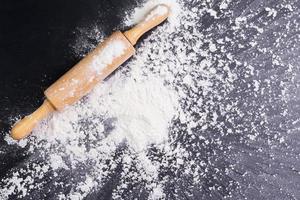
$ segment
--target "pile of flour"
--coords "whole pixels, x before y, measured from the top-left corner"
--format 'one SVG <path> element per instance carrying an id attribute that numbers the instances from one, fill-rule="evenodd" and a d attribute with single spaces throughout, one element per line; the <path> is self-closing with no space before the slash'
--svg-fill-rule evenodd
<path id="1" fill-rule="evenodd" d="M 124 75 L 117 73 L 110 79 L 97 87 L 89 97 L 90 105 L 101 115 L 106 115 L 115 120 L 113 124 L 114 128 L 112 132 L 116 137 L 123 138 L 128 142 L 129 146 L 139 151 L 143 150 L 150 144 L 160 144 L 168 139 L 168 129 L 176 113 L 176 108 L 178 105 L 178 97 L 175 92 L 166 87 L 160 77 L 145 77 L 145 79 L 141 80 L 133 78 L 129 78 Z"/>

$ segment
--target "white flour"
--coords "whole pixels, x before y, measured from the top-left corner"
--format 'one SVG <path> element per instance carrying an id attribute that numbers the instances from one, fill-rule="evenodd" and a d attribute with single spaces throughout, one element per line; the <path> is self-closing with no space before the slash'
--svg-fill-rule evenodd
<path id="1" fill-rule="evenodd" d="M 123 55 L 128 47 L 126 45 L 128 44 L 124 44 L 124 42 L 120 40 L 115 40 L 108 42 L 101 52 L 94 56 L 94 58 L 93 62 L 91 66 L 98 74 L 102 72 L 101 71 L 113 62 L 114 60 L 115 59 Z"/>
<path id="2" fill-rule="evenodd" d="M 257 14 L 256 10 L 248 13 L 234 13 L 228 10 L 233 4 L 231 0 L 225 0 L 216 4 L 209 0 L 203 1 L 189 1 L 192 7 L 187 8 L 184 1 L 180 4 L 173 0 L 149 0 L 125 17 L 124 25 L 132 25 L 139 22 L 156 4 L 165 3 L 171 7 L 171 15 L 167 22 L 157 28 L 147 37 L 139 42 L 136 54 L 111 77 L 99 85 L 86 97 L 76 104 L 69 107 L 61 113 L 55 113 L 38 126 L 31 137 L 18 143 L 19 148 L 24 148 L 30 157 L 19 167 L 14 169 L 2 180 L 3 185 L 0 189 L 0 197 L 4 199 L 12 195 L 20 197 L 29 196 L 36 190 L 57 192 L 51 197 L 59 199 L 83 199 L 109 185 L 113 188 L 108 189 L 113 199 L 133 199 L 137 196 L 141 199 L 187 199 L 210 198 L 233 197 L 232 190 L 239 187 L 229 175 L 235 171 L 239 172 L 240 168 L 234 169 L 237 162 L 229 163 L 225 159 L 232 155 L 234 161 L 236 154 L 229 152 L 242 141 L 252 142 L 258 139 L 267 121 L 267 115 L 262 113 L 265 108 L 256 109 L 251 102 L 239 94 L 255 96 L 267 91 L 272 81 L 256 82 L 257 66 L 232 55 L 232 48 L 242 50 L 247 46 L 248 50 L 264 51 L 257 47 L 258 39 L 264 31 L 259 24 L 252 23 L 250 19 Z M 75 55 L 83 55 L 92 45 L 82 38 L 91 38 L 89 32 L 84 29 L 74 47 Z M 243 30 L 257 31 L 256 36 L 249 41 L 243 41 L 247 34 Z M 267 7 L 260 6 L 257 10 L 266 10 L 266 16 L 275 17 L 277 13 Z M 237 90 L 234 84 L 240 80 L 246 82 L 248 87 Z M 95 27 L 94 39 L 100 40 L 104 35 Z M 222 24 L 204 24 L 212 20 L 225 20 Z M 15 143 L 7 135 L 6 140 L 11 146 Z M 285 139 L 278 135 L 278 142 L 284 143 Z M 98 65 L 111 62 L 100 59 Z M 249 125 L 250 118 L 258 123 Z M 233 36 L 228 36 L 226 31 L 233 32 Z M 240 109 L 241 104 L 246 107 L 245 111 Z M 117 52 L 123 52 L 121 47 Z M 233 96 L 234 91 L 239 95 Z"/>
<path id="3" fill-rule="evenodd" d="M 83 132 L 91 137 L 95 134 L 95 137 L 104 133 L 104 126 L 101 117 L 111 122 L 105 125 L 112 127 L 112 131 L 109 135 L 110 138 L 118 138 L 114 141 L 119 144 L 122 140 L 126 140 L 131 148 L 138 152 L 146 148 L 151 144 L 160 144 L 167 140 L 168 136 L 168 128 L 172 119 L 175 115 L 178 102 L 177 97 L 175 92 L 169 90 L 163 83 L 161 79 L 153 77 L 146 77 L 142 79 L 135 78 L 133 79 L 121 73 L 116 73 L 113 77 L 96 87 L 90 95 L 88 95 L 84 102 L 68 108 L 61 113 L 55 113 L 49 121 L 49 122 L 36 129 L 33 133 L 40 139 L 51 141 L 59 140 L 64 143 L 70 140 L 78 140 Z M 73 153 L 77 157 L 83 158 L 85 154 L 82 150 L 77 148 L 73 145 L 66 146 L 69 152 Z M 85 130 L 77 130 L 83 126 L 78 124 L 86 117 L 93 126 L 93 130 L 87 129 L 85 133 Z M 94 131 L 90 134 L 88 131 Z"/>
<path id="4" fill-rule="evenodd" d="M 177 98 L 176 93 L 167 89 L 163 84 L 162 80 L 158 78 L 148 77 L 144 80 L 132 79 L 116 74 L 112 79 L 99 86 L 95 90 L 89 97 L 91 104 L 96 110 L 102 114 L 108 113 L 109 117 L 116 118 L 114 134 L 118 137 L 125 137 L 131 147 L 132 147 L 139 151 L 146 148 L 148 144 L 158 144 L 164 142 L 168 137 L 168 126 L 176 112 Z"/>

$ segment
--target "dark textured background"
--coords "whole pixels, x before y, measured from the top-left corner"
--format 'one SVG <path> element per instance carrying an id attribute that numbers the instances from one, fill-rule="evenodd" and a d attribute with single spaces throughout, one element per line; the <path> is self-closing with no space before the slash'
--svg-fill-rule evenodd
<path id="1" fill-rule="evenodd" d="M 43 90 L 59 77 L 82 57 L 73 53 L 71 47 L 77 38 L 78 28 L 85 28 L 96 23 L 107 35 L 120 26 L 121 20 L 119 13 L 130 7 L 134 7 L 136 3 L 132 0 L 121 1 L 113 0 L 64 0 L 40 1 L 36 0 L 18 1 L 11 1 L 5 0 L 0 2 L 0 122 L 1 132 L 0 145 L 5 146 L 5 154 L 0 154 L 0 179 L 11 169 L 24 161 L 27 157 L 22 154 L 23 149 L 13 146 L 8 146 L 3 139 L 13 121 L 17 117 L 31 113 L 43 101 Z M 255 97 L 247 93 L 247 83 L 242 81 L 236 83 L 236 89 L 232 94 L 230 101 L 241 101 L 241 97 L 247 104 L 246 108 L 241 102 L 240 109 L 245 112 L 254 113 L 259 104 L 266 104 L 266 113 L 272 119 L 269 125 L 261 128 L 264 133 L 259 141 L 252 145 L 236 144 L 233 149 L 235 156 L 226 158 L 227 162 L 240 163 L 235 168 L 235 172 L 231 176 L 236 182 L 239 189 L 236 193 L 239 199 L 300 199 L 299 157 L 300 149 L 298 120 L 300 116 L 299 95 L 299 73 L 293 81 L 288 79 L 285 72 L 285 68 L 272 65 L 269 57 L 262 55 L 257 56 L 255 51 L 236 51 L 232 49 L 231 53 L 242 60 L 261 67 L 256 78 L 262 80 L 267 77 L 275 77 L 267 96 Z M 287 36 L 283 38 L 278 46 L 272 46 L 277 33 L 286 31 L 284 25 L 290 22 L 299 22 L 299 16 L 300 2 L 292 1 L 297 6 L 293 15 L 288 16 L 283 12 L 262 28 L 269 31 L 257 40 L 259 46 L 273 48 L 274 52 L 282 52 L 285 64 L 292 63 L 299 70 L 299 47 L 292 44 L 299 44 L 299 28 L 292 29 Z M 232 8 L 238 13 L 258 5 L 260 1 L 240 0 L 235 2 Z M 199 199 L 222 199 L 222 195 L 227 195 L 230 189 L 226 188 L 226 181 L 219 180 L 221 186 L 224 186 L 224 193 L 212 194 L 207 189 L 199 195 Z M 278 97 L 279 90 L 284 86 L 278 84 L 283 80 L 289 88 L 293 99 L 283 103 Z M 273 140 L 277 132 L 286 135 L 286 143 L 273 148 L 269 148 L 268 142 Z M 109 184 L 113 182 L 113 178 L 105 185 L 106 189 L 89 196 L 90 199 L 105 199 L 109 197 L 110 188 Z M 215 21 L 209 18 L 204 18 L 202 22 L 204 29 L 213 24 L 222 23 L 222 21 Z M 250 20 L 261 25 L 265 20 L 263 13 Z M 279 1 L 265 1 L 270 7 L 283 2 Z M 240 121 L 243 126 L 251 125 L 251 114 L 248 121 Z M 214 185 L 213 181 L 208 180 L 204 184 L 204 188 Z M 285 116 L 279 115 L 284 108 L 290 112 Z M 223 165 L 216 158 L 213 162 L 217 166 Z M 247 38 L 252 38 L 249 32 L 244 42 L 248 43 Z M 236 138 L 225 138 L 227 142 Z M 262 149 L 264 153 L 259 153 L 256 149 Z M 244 178 L 243 172 L 248 172 Z M 221 173 L 220 177 L 225 177 Z"/>

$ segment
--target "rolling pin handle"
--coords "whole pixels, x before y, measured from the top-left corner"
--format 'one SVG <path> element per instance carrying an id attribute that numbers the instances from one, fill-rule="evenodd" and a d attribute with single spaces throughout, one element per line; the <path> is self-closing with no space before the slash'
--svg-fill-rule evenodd
<path id="1" fill-rule="evenodd" d="M 19 140 L 24 138 L 31 133 L 33 129 L 38 123 L 39 122 L 55 110 L 55 109 L 51 103 L 46 99 L 40 107 L 34 112 L 32 114 L 25 117 L 16 123 L 13 127 L 11 131 L 11 137 L 16 140 Z"/>
<path id="2" fill-rule="evenodd" d="M 170 10 L 168 6 L 164 4 L 159 4 L 149 12 L 149 14 L 145 17 L 143 21 L 138 24 L 131 29 L 125 32 L 124 33 L 125 37 L 129 40 L 132 45 L 135 45 L 138 40 L 143 34 L 160 24 L 167 19 L 170 13 Z"/>

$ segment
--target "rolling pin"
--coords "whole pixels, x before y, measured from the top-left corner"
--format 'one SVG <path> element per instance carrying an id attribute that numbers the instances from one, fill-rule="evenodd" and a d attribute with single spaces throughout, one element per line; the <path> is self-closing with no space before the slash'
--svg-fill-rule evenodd
<path id="1" fill-rule="evenodd" d="M 45 99 L 43 103 L 36 111 L 20 120 L 16 122 L 11 131 L 11 137 L 17 140 L 19 140 L 29 135 L 37 124 L 51 113 L 55 111 L 62 111 L 65 107 L 74 103 L 90 92 L 95 85 L 106 78 L 110 74 L 119 66 L 132 56 L 134 55 L 135 51 L 133 46 L 142 35 L 151 29 L 163 22 L 169 15 L 170 11 L 168 6 L 163 4 L 159 4 L 150 11 L 143 21 L 138 24 L 131 29 L 123 33 L 118 31 L 114 33 L 100 44 L 91 52 L 47 89 L 44 91 Z"/>

